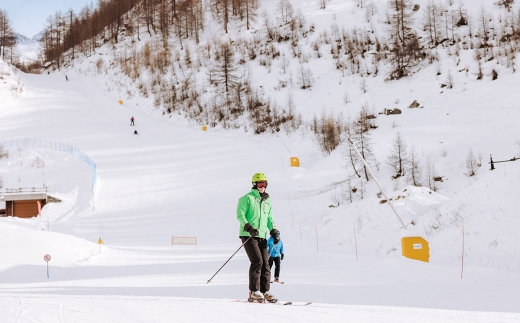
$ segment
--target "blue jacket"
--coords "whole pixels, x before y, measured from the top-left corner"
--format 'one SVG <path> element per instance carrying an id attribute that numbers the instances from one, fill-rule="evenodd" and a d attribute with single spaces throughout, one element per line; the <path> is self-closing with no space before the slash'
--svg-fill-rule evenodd
<path id="1" fill-rule="evenodd" d="M 267 240 L 268 254 L 269 254 L 271 258 L 280 257 L 283 253 L 284 255 L 284 249 L 282 240 L 280 239 L 279 244 L 278 242 L 275 246 L 273 237 L 271 237 Z"/>

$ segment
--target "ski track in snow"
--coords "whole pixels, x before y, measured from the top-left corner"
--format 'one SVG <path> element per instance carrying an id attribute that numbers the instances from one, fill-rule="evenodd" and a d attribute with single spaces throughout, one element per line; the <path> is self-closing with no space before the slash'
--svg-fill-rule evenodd
<path id="1" fill-rule="evenodd" d="M 15 318 L 8 316 L 3 318 L 2 322 L 53 322 L 53 318 L 59 318 L 61 322 L 76 321 L 101 322 L 243 322 L 246 316 L 248 322 L 262 322 L 276 318 L 276 322 L 333 322 L 342 321 L 358 323 L 371 322 L 397 322 L 410 323 L 419 321 L 427 323 L 434 322 L 460 323 L 471 322 L 475 323 L 494 322 L 519 322 L 520 318 L 516 314 L 502 313 L 469 312 L 449 310 L 438 310 L 419 308 L 407 308 L 376 306 L 364 306 L 313 304 L 305 307 L 291 306 L 281 306 L 270 304 L 254 304 L 230 302 L 229 300 L 205 300 L 178 298 L 127 297 L 84 297 L 74 296 L 63 299 L 51 296 L 43 297 L 23 297 L 24 306 L 31 310 L 20 310 Z M 1 296 L 2 303 L 0 311 L 8 307 L 8 312 L 14 313 L 16 306 L 17 300 L 12 297 Z"/>

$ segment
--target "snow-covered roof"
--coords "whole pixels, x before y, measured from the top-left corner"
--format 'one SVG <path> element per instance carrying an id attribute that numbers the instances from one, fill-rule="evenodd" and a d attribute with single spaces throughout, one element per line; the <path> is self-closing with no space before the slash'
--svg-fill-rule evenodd
<path id="1" fill-rule="evenodd" d="M 31 192 L 27 193 L 7 193 L 0 197 L 0 201 L 11 201 L 30 200 L 38 200 L 47 199 L 47 193 L 43 192 Z"/>

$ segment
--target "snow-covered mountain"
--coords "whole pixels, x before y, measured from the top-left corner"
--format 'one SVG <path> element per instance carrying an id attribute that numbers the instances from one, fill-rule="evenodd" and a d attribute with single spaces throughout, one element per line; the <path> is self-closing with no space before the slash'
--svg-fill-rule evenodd
<path id="1" fill-rule="evenodd" d="M 17 51 L 19 55 L 19 59 L 21 62 L 28 63 L 33 62 L 39 59 L 39 57 L 41 54 L 41 46 L 39 42 L 40 41 L 28 40 L 27 41 L 20 43 L 17 44 Z"/>
<path id="2" fill-rule="evenodd" d="M 25 36 L 17 33 L 16 38 L 17 45 L 16 46 L 16 52 L 19 57 L 19 61 L 25 64 L 28 64 L 37 60 L 38 60 L 41 55 L 41 50 L 40 40 L 43 34 L 43 31 L 30 38 Z"/>
<path id="3" fill-rule="evenodd" d="M 15 33 L 15 37 L 17 45 L 19 43 L 21 43 L 26 42 L 30 40 L 29 38 L 21 34 L 17 33 Z"/>
<path id="4" fill-rule="evenodd" d="M 40 41 L 42 38 L 44 34 L 44 30 L 42 30 L 31 38 L 32 41 Z"/>

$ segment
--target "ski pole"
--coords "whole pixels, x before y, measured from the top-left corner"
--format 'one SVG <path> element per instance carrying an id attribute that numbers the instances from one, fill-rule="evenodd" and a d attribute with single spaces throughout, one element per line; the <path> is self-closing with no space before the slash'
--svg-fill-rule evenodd
<path id="1" fill-rule="evenodd" d="M 231 256 L 220 268 L 207 282 L 207 283 L 211 283 L 210 282 L 220 271 L 232 258 L 251 238 L 251 236 L 231 255 Z"/>

